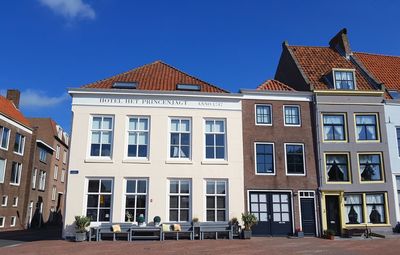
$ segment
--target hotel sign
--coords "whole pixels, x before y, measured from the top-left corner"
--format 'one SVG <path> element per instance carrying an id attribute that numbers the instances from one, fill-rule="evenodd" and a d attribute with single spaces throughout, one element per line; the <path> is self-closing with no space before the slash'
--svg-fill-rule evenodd
<path id="1" fill-rule="evenodd" d="M 190 97 L 174 96 L 172 99 L 171 96 L 119 96 L 115 95 L 103 96 L 98 96 L 94 97 L 86 95 L 85 96 L 79 95 L 74 95 L 73 100 L 73 105 L 82 105 L 105 106 L 121 106 L 144 107 L 180 108 L 212 109 L 231 110 L 241 110 L 241 104 L 239 98 L 234 98 Z"/>

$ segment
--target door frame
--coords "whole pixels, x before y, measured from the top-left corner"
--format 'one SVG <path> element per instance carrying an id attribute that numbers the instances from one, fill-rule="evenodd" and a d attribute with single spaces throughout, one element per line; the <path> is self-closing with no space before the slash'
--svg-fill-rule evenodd
<path id="1" fill-rule="evenodd" d="M 250 192 L 256 192 L 275 193 L 290 193 L 290 197 L 291 213 L 291 220 L 292 224 L 291 228 L 293 234 L 294 233 L 295 223 L 294 224 L 295 219 L 294 216 L 293 195 L 293 191 L 291 190 L 279 190 L 253 189 L 247 189 L 247 212 L 250 212 Z"/>
<path id="2" fill-rule="evenodd" d="M 302 229 L 303 229 L 302 220 L 301 202 L 301 198 L 312 198 L 314 202 L 314 208 L 315 222 L 316 236 L 319 236 L 318 218 L 318 217 L 316 201 L 316 194 L 315 190 L 298 190 L 297 192 L 298 196 L 299 212 L 299 222 Z M 314 194 L 313 197 L 300 196 L 300 192 L 310 192 Z"/>
<path id="3" fill-rule="evenodd" d="M 341 220 L 340 224 L 342 231 L 344 227 L 345 227 L 343 223 L 343 213 L 344 205 L 343 203 L 344 191 L 326 190 L 322 190 L 321 193 L 320 199 L 321 215 L 321 219 L 322 227 L 321 231 L 327 230 L 327 221 L 326 202 L 326 196 L 338 196 L 339 200 L 339 206 L 340 220 Z"/>

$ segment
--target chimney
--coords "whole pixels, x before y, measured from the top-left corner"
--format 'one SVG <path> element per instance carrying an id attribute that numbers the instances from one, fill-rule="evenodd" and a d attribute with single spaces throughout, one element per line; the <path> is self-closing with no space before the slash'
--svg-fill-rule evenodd
<path id="1" fill-rule="evenodd" d="M 16 108 L 19 109 L 20 93 L 20 91 L 16 89 L 9 89 L 8 91 L 7 89 L 7 94 L 6 98 L 11 101 L 12 101 Z"/>
<path id="2" fill-rule="evenodd" d="M 331 48 L 343 55 L 347 58 L 352 54 L 349 42 L 347 35 L 347 30 L 348 29 L 344 28 L 338 32 L 330 41 L 329 43 L 330 47 Z"/>

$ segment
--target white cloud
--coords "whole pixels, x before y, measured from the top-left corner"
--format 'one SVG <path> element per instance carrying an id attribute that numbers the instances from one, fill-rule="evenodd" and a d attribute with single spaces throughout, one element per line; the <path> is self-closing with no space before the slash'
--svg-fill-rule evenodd
<path id="1" fill-rule="evenodd" d="M 44 93 L 45 92 L 28 89 L 26 90 L 21 92 L 20 105 L 25 108 L 40 108 L 57 106 L 57 105 L 61 104 L 69 99 L 69 95 L 66 93 L 57 97 L 54 97 L 48 96 Z"/>
<path id="2" fill-rule="evenodd" d="M 80 18 L 95 19 L 96 15 L 95 11 L 94 10 L 90 5 L 83 2 L 83 0 L 38 0 L 40 3 L 48 7 L 54 12 L 57 14 L 64 16 L 66 18 L 71 20 L 76 18 Z"/>

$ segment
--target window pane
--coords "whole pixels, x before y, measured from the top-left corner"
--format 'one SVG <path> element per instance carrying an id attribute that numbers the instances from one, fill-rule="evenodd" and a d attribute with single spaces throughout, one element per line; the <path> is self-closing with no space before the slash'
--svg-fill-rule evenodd
<path id="1" fill-rule="evenodd" d="M 188 194 L 189 192 L 189 182 L 187 181 L 181 181 L 181 188 L 180 193 L 184 193 Z"/>
<path id="2" fill-rule="evenodd" d="M 111 191 L 112 181 L 110 180 L 101 180 L 101 192 L 105 192 L 110 193 Z"/>
<path id="3" fill-rule="evenodd" d="M 177 181 L 170 181 L 170 193 L 178 193 L 179 189 L 179 182 Z"/>
<path id="4" fill-rule="evenodd" d="M 170 210 L 170 214 L 169 218 L 171 218 L 168 220 L 173 221 L 178 221 L 178 210 Z"/>
<path id="5" fill-rule="evenodd" d="M 181 120 L 181 127 L 180 131 L 184 131 L 189 132 L 190 130 L 190 121 L 188 120 Z"/>
<path id="6" fill-rule="evenodd" d="M 92 129 L 100 129 L 101 127 L 101 117 L 93 117 L 92 125 Z"/>
<path id="7" fill-rule="evenodd" d="M 110 209 L 100 209 L 99 212 L 99 221 L 110 221 Z"/>
<path id="8" fill-rule="evenodd" d="M 138 186 L 137 193 L 146 193 L 147 191 L 147 182 L 144 180 L 138 180 Z"/>
<path id="9" fill-rule="evenodd" d="M 146 208 L 146 195 L 138 195 L 137 198 L 137 207 L 140 208 Z"/>
<path id="10" fill-rule="evenodd" d="M 215 208 L 215 197 L 211 196 L 207 196 L 206 199 L 207 208 L 211 209 Z"/>
<path id="11" fill-rule="evenodd" d="M 215 182 L 209 181 L 208 181 L 206 185 L 206 193 L 209 194 L 215 194 Z"/>
<path id="12" fill-rule="evenodd" d="M 170 196 L 170 208 L 178 208 L 178 198 L 180 197 L 176 196 Z"/>
<path id="13" fill-rule="evenodd" d="M 108 117 L 104 117 L 103 120 L 103 129 L 112 129 L 112 118 Z"/>
<path id="14" fill-rule="evenodd" d="M 189 221 L 189 210 L 181 210 L 180 213 L 180 221 Z"/>
<path id="15" fill-rule="evenodd" d="M 99 182 L 101 181 L 97 180 L 89 180 L 88 187 L 88 191 L 91 192 L 99 192 Z"/>
<path id="16" fill-rule="evenodd" d="M 135 208 L 136 200 L 136 196 L 134 195 L 129 195 L 127 196 L 126 197 L 126 208 Z"/>
<path id="17" fill-rule="evenodd" d="M 175 119 L 172 119 L 171 122 L 171 131 L 179 131 L 179 120 Z"/>
<path id="18" fill-rule="evenodd" d="M 88 195 L 87 207 L 97 207 L 98 205 L 98 195 Z"/>
<path id="19" fill-rule="evenodd" d="M 213 127 L 212 129 L 213 125 L 213 121 L 206 121 L 206 132 L 212 132 L 213 131 Z"/>
<path id="20" fill-rule="evenodd" d="M 224 132 L 224 121 L 215 121 L 214 132 Z"/>
<path id="21" fill-rule="evenodd" d="M 148 130 L 148 119 L 142 119 L 144 118 L 140 119 L 139 124 L 139 125 L 138 129 L 141 130 Z"/>
<path id="22" fill-rule="evenodd" d="M 138 128 L 137 129 L 138 125 L 138 119 L 136 118 L 130 118 L 129 121 L 129 130 L 137 130 Z"/>
<path id="23" fill-rule="evenodd" d="M 224 194 L 226 193 L 225 188 L 225 182 L 217 182 L 217 194 Z"/>

